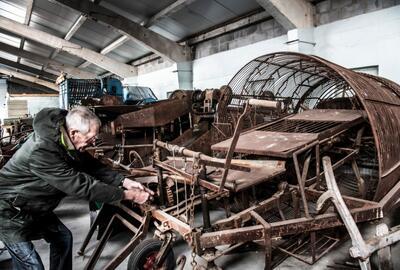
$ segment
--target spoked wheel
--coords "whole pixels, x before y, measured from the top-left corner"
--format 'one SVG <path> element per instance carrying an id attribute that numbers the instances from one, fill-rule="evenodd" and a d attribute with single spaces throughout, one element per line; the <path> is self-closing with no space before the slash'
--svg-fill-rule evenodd
<path id="1" fill-rule="evenodd" d="M 136 246 L 129 258 L 127 270 L 149 270 L 156 269 L 171 270 L 175 269 L 175 261 L 174 254 L 172 249 L 169 250 L 162 267 L 154 268 L 156 263 L 156 259 L 162 245 L 162 242 L 156 239 L 145 239 L 140 243 Z"/>

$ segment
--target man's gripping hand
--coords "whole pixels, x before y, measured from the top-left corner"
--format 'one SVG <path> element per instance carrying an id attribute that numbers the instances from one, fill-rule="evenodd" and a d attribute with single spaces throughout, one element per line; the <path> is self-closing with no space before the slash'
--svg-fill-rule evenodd
<path id="1" fill-rule="evenodd" d="M 125 189 L 123 200 L 127 200 L 132 201 L 136 203 L 141 204 L 145 203 L 150 197 L 150 193 L 146 192 L 146 191 L 135 188 L 132 189 L 126 190 Z"/>
<path id="2" fill-rule="evenodd" d="M 133 201 L 136 203 L 141 204 L 145 203 L 147 200 L 151 199 L 154 194 L 155 193 L 151 190 L 147 188 L 140 183 L 130 179 L 126 178 L 124 178 L 122 186 L 126 189 L 124 192 L 124 200 L 128 200 Z"/>

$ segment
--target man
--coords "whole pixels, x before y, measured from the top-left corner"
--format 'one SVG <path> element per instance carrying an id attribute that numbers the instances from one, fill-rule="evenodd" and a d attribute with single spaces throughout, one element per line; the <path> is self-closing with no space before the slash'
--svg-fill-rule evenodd
<path id="1" fill-rule="evenodd" d="M 121 200 L 129 200 L 141 204 L 147 201 L 152 192 L 136 182 L 108 169 L 95 159 L 85 152 L 85 148 L 94 144 L 101 125 L 100 120 L 91 111 L 84 107 L 77 107 L 68 112 L 55 108 L 44 109 L 38 113 L 33 122 L 34 131 L 23 145 L 0 171 L 0 239 L 5 245 L 12 257 L 13 264 L 15 269 L 44 269 L 43 264 L 31 241 L 37 239 L 44 239 L 50 243 L 50 269 L 72 270 L 72 236 L 70 231 L 57 217 L 53 212 L 63 197 L 71 195 L 93 201 L 106 203 Z"/>

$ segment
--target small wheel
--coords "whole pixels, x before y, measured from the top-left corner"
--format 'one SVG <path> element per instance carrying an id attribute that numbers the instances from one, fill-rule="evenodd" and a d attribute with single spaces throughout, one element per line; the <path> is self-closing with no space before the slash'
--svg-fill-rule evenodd
<path id="1" fill-rule="evenodd" d="M 156 262 L 156 258 L 160 249 L 162 245 L 162 241 L 155 239 L 145 239 L 137 245 L 131 254 L 129 259 L 128 264 L 127 270 L 151 270 Z M 156 268 L 159 269 L 172 270 L 176 268 L 174 254 L 172 249 L 170 249 L 167 254 L 163 265 L 161 268 Z"/>

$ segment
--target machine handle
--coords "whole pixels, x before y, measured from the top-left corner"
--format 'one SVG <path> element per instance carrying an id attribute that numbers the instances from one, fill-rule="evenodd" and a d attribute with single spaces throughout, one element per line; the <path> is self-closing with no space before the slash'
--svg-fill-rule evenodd
<path id="1" fill-rule="evenodd" d="M 249 99 L 248 102 L 248 104 L 253 106 L 257 106 L 274 109 L 280 110 L 281 108 L 281 102 L 279 101 L 264 100 L 256 99 Z"/>

